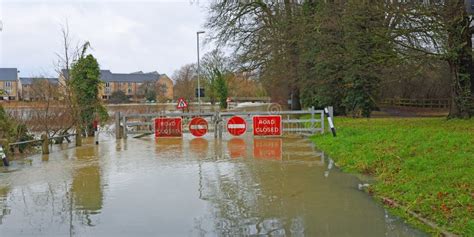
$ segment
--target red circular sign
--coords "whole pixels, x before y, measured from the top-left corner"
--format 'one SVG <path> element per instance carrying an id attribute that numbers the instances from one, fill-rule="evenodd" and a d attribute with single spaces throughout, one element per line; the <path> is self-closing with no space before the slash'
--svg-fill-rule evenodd
<path id="1" fill-rule="evenodd" d="M 189 125 L 189 129 L 192 135 L 197 136 L 195 137 L 200 137 L 206 134 L 208 129 L 208 122 L 204 119 L 200 117 L 196 117 L 192 119 Z"/>
<path id="2" fill-rule="evenodd" d="M 230 118 L 227 123 L 227 129 L 229 133 L 235 136 L 239 136 L 245 133 L 247 126 L 246 127 L 246 122 L 243 118 L 238 116 L 233 116 L 235 117 Z"/>

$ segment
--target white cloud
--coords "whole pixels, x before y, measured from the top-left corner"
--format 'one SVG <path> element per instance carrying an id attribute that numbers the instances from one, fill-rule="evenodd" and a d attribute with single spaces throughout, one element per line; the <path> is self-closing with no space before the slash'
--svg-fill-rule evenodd
<path id="1" fill-rule="evenodd" d="M 3 22 L 4 28 L 0 35 L 0 67 L 17 67 L 21 72 L 21 76 L 28 76 L 44 74 L 54 77 L 54 68 L 53 63 L 56 59 L 55 52 L 61 51 L 60 25 L 67 20 L 73 37 L 77 40 L 90 41 L 93 49 L 91 52 L 97 57 L 102 68 L 111 70 L 115 72 L 150 71 L 156 70 L 170 75 L 182 65 L 196 61 L 196 31 L 202 30 L 206 15 L 205 8 L 206 3 L 202 1 L 198 4 L 194 1 L 111 1 L 107 0 L 95 1 L 63 1 L 55 0 L 43 1 L 27 0 L 19 1 L 4 0 L 0 5 L 0 18 Z M 203 50 L 211 48 L 206 46 Z"/>

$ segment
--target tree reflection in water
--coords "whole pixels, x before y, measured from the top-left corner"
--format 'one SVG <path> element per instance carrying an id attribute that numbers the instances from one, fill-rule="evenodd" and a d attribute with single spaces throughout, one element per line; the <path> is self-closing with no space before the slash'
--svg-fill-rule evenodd
<path id="1" fill-rule="evenodd" d="M 76 149 L 76 157 L 78 165 L 76 167 L 73 172 L 73 178 L 71 188 L 71 194 L 73 198 L 74 209 L 75 209 L 80 221 L 87 226 L 95 226 L 90 217 L 92 215 L 100 213 L 103 203 L 103 195 L 101 179 L 101 173 L 99 161 L 99 156 L 97 150 L 97 146 L 87 146 Z"/>
<path id="2" fill-rule="evenodd" d="M 9 187 L 7 186 L 5 187 L 0 187 L 0 226 L 3 222 L 3 219 L 5 216 L 10 214 L 11 210 L 7 208 L 6 202 L 9 191 Z"/>

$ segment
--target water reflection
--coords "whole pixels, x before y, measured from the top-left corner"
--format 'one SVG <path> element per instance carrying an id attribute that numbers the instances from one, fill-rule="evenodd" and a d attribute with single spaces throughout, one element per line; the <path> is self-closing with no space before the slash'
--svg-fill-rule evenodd
<path id="1" fill-rule="evenodd" d="M 353 177 L 338 172 L 333 174 L 330 181 L 326 180 L 333 165 L 333 161 L 322 157 L 315 157 L 313 147 L 299 140 L 290 143 L 293 147 L 282 151 L 282 139 L 274 138 L 255 138 L 250 143 L 253 147 L 253 154 L 255 159 L 271 160 L 281 160 L 285 156 L 285 163 L 262 162 L 246 162 L 234 164 L 216 163 L 206 164 L 201 173 L 204 186 L 200 191 L 203 199 L 212 204 L 212 218 L 205 217 L 214 221 L 211 228 L 217 236 L 260 235 L 287 236 L 416 236 L 421 233 L 415 233 L 409 228 L 402 225 L 398 222 L 394 224 L 383 210 L 375 206 L 372 200 L 363 193 L 355 189 L 357 182 Z M 233 158 L 239 157 L 247 148 L 246 140 L 233 138 L 228 143 L 229 155 Z M 197 229 L 202 230 L 204 221 L 200 220 Z M 312 152 L 311 162 L 306 162 Z"/>
<path id="2" fill-rule="evenodd" d="M 175 154 L 177 154 L 181 155 L 183 151 L 183 139 L 181 138 L 157 138 L 155 141 L 156 147 L 155 145 L 155 150 L 157 154 L 168 154 L 165 156 L 178 156 Z"/>
<path id="3" fill-rule="evenodd" d="M 7 206 L 6 202 L 8 193 L 10 192 L 9 187 L 0 187 L 0 225 L 4 222 L 2 221 L 5 216 L 10 214 L 10 210 Z"/>
<path id="4" fill-rule="evenodd" d="M 89 217 L 91 215 L 98 214 L 102 208 L 103 202 L 103 195 L 101 179 L 101 172 L 99 164 L 99 157 L 97 153 L 97 146 L 86 146 L 75 150 L 78 164 L 73 173 L 71 189 L 71 193 L 73 197 L 75 210 L 79 213 L 84 216 L 85 222 L 87 225 L 92 226 L 93 224 Z"/>
<path id="5" fill-rule="evenodd" d="M 199 159 L 200 158 L 206 158 L 207 156 L 208 151 L 209 147 L 209 141 L 203 138 L 193 138 L 189 143 L 190 151 L 191 153 L 189 154 L 195 156 Z"/>
<path id="6" fill-rule="evenodd" d="M 423 236 L 386 213 L 384 209 L 375 204 L 366 194 L 357 190 L 358 179 L 334 169 L 333 161 L 318 153 L 308 141 L 303 139 L 244 137 L 219 140 L 201 138 L 133 139 L 122 141 L 114 139 L 103 141 L 97 146 L 87 143 L 83 147 L 54 152 L 47 157 L 48 162 L 41 162 L 44 156 L 33 157 L 30 165 L 21 166 L 17 172 L 7 173 L 0 171 L 1 178 L 7 186 L 0 187 L 0 232 L 3 236 L 32 235 L 109 236 L 240 236 L 244 235 L 305 236 Z"/>
<path id="7" fill-rule="evenodd" d="M 243 158 L 247 157 L 247 148 L 245 140 L 241 138 L 232 138 L 227 142 L 227 146 L 228 152 L 230 157 L 235 159 L 238 158 Z"/>
<path id="8" fill-rule="evenodd" d="M 282 139 L 280 138 L 255 138 L 253 141 L 253 157 L 257 159 L 282 160 Z"/>

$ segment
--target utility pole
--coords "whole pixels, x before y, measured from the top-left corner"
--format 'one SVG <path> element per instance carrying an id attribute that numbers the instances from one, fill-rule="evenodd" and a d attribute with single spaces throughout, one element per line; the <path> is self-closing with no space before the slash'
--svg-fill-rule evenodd
<path id="1" fill-rule="evenodd" d="M 198 31 L 197 34 L 197 72 L 198 86 L 197 90 L 198 98 L 198 104 L 199 112 L 201 112 L 201 96 L 200 79 L 200 54 L 199 47 L 200 49 L 199 39 L 199 35 L 206 33 L 203 31 Z"/>

